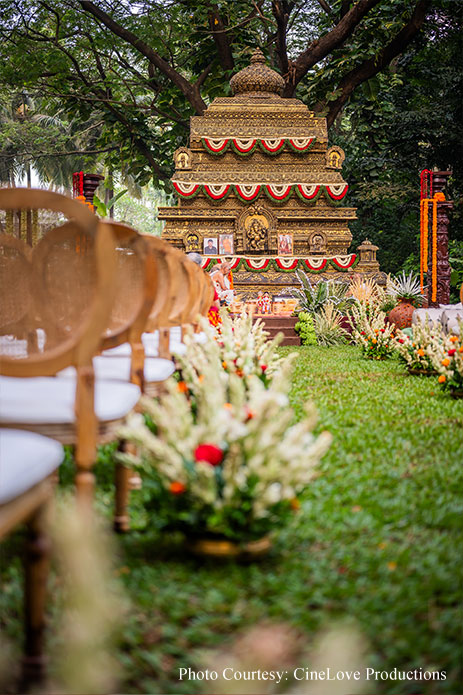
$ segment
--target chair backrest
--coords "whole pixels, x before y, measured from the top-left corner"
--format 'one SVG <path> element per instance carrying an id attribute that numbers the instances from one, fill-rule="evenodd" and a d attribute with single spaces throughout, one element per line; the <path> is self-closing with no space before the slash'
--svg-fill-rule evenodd
<path id="1" fill-rule="evenodd" d="M 155 257 L 157 276 L 157 290 L 155 298 L 150 311 L 145 330 L 149 332 L 157 329 L 167 318 L 170 312 L 170 309 L 175 298 L 176 290 L 176 277 L 171 277 L 167 260 L 167 254 L 169 253 L 170 247 L 166 242 L 157 237 L 150 235 L 144 235 L 144 238 L 149 245 L 152 253 Z"/>
<path id="2" fill-rule="evenodd" d="M 58 213 L 68 221 L 50 230 L 30 254 L 10 235 L 0 236 L 0 268 L 2 276 L 2 299 L 0 313 L 0 373 L 11 376 L 51 375 L 69 365 L 78 367 L 90 364 L 92 357 L 100 346 L 102 334 L 109 320 L 115 289 L 116 258 L 112 231 L 109 226 L 99 225 L 96 217 L 87 207 L 72 199 L 54 192 L 31 189 L 9 188 L 0 190 L 0 210 L 30 210 L 47 209 Z"/>
<path id="3" fill-rule="evenodd" d="M 146 237 L 127 225 L 121 223 L 104 221 L 101 224 L 110 228 L 116 241 L 117 269 L 116 268 L 117 287 L 109 324 L 106 329 L 103 339 L 102 348 L 109 349 L 125 342 L 142 344 L 141 337 L 152 309 L 156 297 L 158 285 L 158 275 L 157 260 L 152 248 Z"/>

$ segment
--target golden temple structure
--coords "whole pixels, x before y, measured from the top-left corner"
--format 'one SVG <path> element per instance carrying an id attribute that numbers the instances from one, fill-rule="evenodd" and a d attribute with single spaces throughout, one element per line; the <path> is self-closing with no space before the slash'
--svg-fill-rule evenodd
<path id="1" fill-rule="evenodd" d="M 225 256 L 232 259 L 235 288 L 244 299 L 254 296 L 259 289 L 273 294 L 282 295 L 298 282 L 293 272 L 299 268 L 325 278 L 360 272 L 367 275 L 376 275 L 380 269 L 376 259 L 376 246 L 363 243 L 358 255 L 347 252 L 352 238 L 348 222 L 356 218 L 356 209 L 343 206 L 349 185 L 343 180 L 341 170 L 345 154 L 339 146 L 329 147 L 326 120 L 315 116 L 299 99 L 282 99 L 283 78 L 267 66 L 262 52 L 257 48 L 252 57 L 250 65 L 232 77 L 230 84 L 233 96 L 215 99 L 203 115 L 191 117 L 189 147 L 181 147 L 174 153 L 175 171 L 172 182 L 178 196 L 178 207 L 159 207 L 158 218 L 166 221 L 162 237 L 185 252 L 196 251 L 205 255 L 204 268 Z"/>

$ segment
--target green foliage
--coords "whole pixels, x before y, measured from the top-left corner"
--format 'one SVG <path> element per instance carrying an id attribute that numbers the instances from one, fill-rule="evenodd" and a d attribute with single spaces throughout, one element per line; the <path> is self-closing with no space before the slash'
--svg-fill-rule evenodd
<path id="1" fill-rule="evenodd" d="M 450 284 L 451 286 L 451 303 L 458 303 L 460 300 L 460 291 L 463 284 L 463 241 L 450 240 L 449 245 L 449 259 L 451 270 Z"/>
<path id="2" fill-rule="evenodd" d="M 318 344 L 325 346 L 330 346 L 345 343 L 348 335 L 342 326 L 342 316 L 332 303 L 326 302 L 319 311 L 314 314 L 313 319 L 314 328 Z"/>
<path id="3" fill-rule="evenodd" d="M 306 346 L 311 345 L 317 345 L 317 338 L 315 332 L 312 315 L 308 312 L 300 312 L 298 315 L 298 320 L 295 326 L 295 330 L 299 335 L 301 339 L 301 344 Z"/>
<path id="4" fill-rule="evenodd" d="M 293 296 L 298 299 L 300 308 L 304 311 L 313 314 L 317 312 L 327 303 L 331 304 L 340 311 L 345 310 L 352 302 L 352 298 L 347 296 L 349 288 L 349 284 L 333 280 L 313 282 L 307 273 L 298 269 L 295 273 L 300 284 L 300 288 L 292 290 Z"/>
<path id="5" fill-rule="evenodd" d="M 95 206 L 97 214 L 104 218 L 108 217 L 111 209 L 116 202 L 124 195 L 127 193 L 127 189 L 123 189 L 125 190 L 120 191 L 108 201 L 107 205 L 95 194 L 93 198 L 93 205 Z"/>

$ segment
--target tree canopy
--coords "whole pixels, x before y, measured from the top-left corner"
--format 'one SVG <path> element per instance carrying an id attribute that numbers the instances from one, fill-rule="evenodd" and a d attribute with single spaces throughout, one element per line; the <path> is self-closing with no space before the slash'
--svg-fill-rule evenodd
<path id="1" fill-rule="evenodd" d="M 48 181 L 63 184 L 72 170 L 104 165 L 111 181 L 113 172 L 141 187 L 149 183 L 168 192 L 175 148 L 188 142 L 190 116 L 202 113 L 215 97 L 229 95 L 229 77 L 247 65 L 252 51 L 259 45 L 271 66 L 285 79 L 284 96 L 301 98 L 307 106 L 328 119 L 330 141 L 345 148 L 344 178 L 350 183 L 350 204 L 358 207 L 359 220 L 352 225 L 355 243 L 368 236 L 380 246 L 379 258 L 385 270 L 396 270 L 417 251 L 419 174 L 421 168 L 453 168 L 450 193 L 456 203 L 450 235 L 463 241 L 462 213 L 463 164 L 461 133 L 463 77 L 461 73 L 463 0 L 222 0 L 0 0 L 0 178 L 7 181 L 11 171 L 24 171 L 31 165 Z"/>
<path id="2" fill-rule="evenodd" d="M 226 94 L 230 75 L 247 64 L 251 50 L 259 45 L 270 62 L 285 78 L 284 96 L 300 96 L 314 110 L 326 116 L 330 126 L 361 85 L 369 84 L 375 90 L 375 77 L 407 48 L 427 22 L 436 3 L 432 0 L 365 0 L 307 1 L 269 0 L 214 2 L 210 0 L 95 0 L 2 0 L 3 12 L 0 26 L 3 64 L 0 75 L 2 81 L 46 98 L 64 110 L 70 118 L 85 121 L 92 117 L 103 121 L 98 144 L 115 168 L 125 167 L 143 183 L 152 178 L 158 182 L 168 181 L 171 173 L 172 150 L 187 138 L 190 115 L 201 114 L 215 96 Z"/>

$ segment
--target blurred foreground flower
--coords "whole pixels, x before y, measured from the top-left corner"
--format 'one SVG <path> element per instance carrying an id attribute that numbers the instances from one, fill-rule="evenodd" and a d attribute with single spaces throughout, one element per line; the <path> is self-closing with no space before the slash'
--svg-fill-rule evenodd
<path id="1" fill-rule="evenodd" d="M 249 630 L 236 640 L 226 651 L 208 653 L 204 660 L 204 667 L 219 673 L 219 679 L 203 683 L 208 692 L 223 695 L 265 695 L 275 693 L 288 693 L 297 695 L 353 695 L 371 692 L 371 685 L 364 681 L 366 647 L 364 639 L 356 628 L 342 624 L 334 625 L 317 635 L 312 646 L 308 647 L 306 639 L 301 638 L 301 634 L 286 624 L 263 623 Z M 342 680 L 305 680 L 304 675 L 305 670 L 316 672 L 326 671 L 329 667 L 331 673 L 361 671 L 361 680 Z M 259 671 L 264 672 L 277 671 L 284 674 L 279 683 L 273 680 L 233 678 L 233 673 L 246 674 Z"/>
<path id="2" fill-rule="evenodd" d="M 59 567 L 65 595 L 59 637 L 59 647 L 54 657 L 58 678 L 56 690 L 52 686 L 47 692 L 94 694 L 115 692 L 120 672 L 119 666 L 114 656 L 116 631 L 121 626 L 125 611 L 125 601 L 118 590 L 111 561 L 113 545 L 111 537 L 99 527 L 97 518 L 76 508 L 73 500 L 65 499 L 57 512 L 53 533 Z"/>

